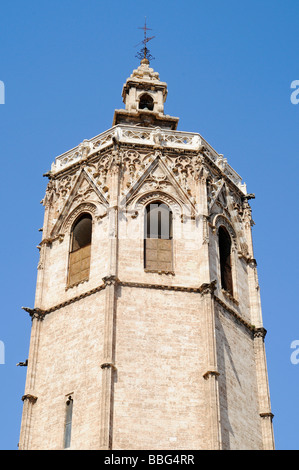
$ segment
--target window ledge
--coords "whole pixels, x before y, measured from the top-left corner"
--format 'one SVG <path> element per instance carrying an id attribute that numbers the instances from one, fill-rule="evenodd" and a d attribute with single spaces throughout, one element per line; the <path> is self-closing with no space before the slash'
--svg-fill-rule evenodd
<path id="1" fill-rule="evenodd" d="M 175 275 L 174 271 L 158 270 L 144 269 L 145 272 L 150 273 L 156 273 L 160 275 L 164 274 L 169 275 L 173 275 L 173 276 Z"/>
<path id="2" fill-rule="evenodd" d="M 85 278 L 87 279 L 84 279 L 70 285 L 67 285 L 65 289 L 65 291 L 66 291 L 72 288 L 84 283 L 89 281 L 89 278 Z"/>
<path id="3" fill-rule="evenodd" d="M 238 307 L 239 303 L 229 292 L 222 288 L 221 291 L 223 293 L 225 297 L 231 301 L 236 305 L 237 305 Z"/>

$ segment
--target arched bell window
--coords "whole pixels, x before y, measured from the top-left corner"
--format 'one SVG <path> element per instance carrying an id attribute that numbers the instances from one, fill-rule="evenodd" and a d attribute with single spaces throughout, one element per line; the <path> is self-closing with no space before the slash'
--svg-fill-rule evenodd
<path id="1" fill-rule="evenodd" d="M 139 109 L 148 110 L 152 111 L 154 107 L 154 102 L 153 98 L 149 95 L 147 94 L 143 94 L 140 98 L 139 105 Z"/>
<path id="2" fill-rule="evenodd" d="M 168 206 L 161 202 L 157 201 L 147 205 L 145 211 L 144 244 L 145 248 L 144 253 L 144 266 L 146 270 L 155 271 L 161 271 L 168 272 L 173 270 L 172 249 L 172 225 L 173 219 L 172 212 Z"/>
<path id="3" fill-rule="evenodd" d="M 227 230 L 224 226 L 220 226 L 218 231 L 219 243 L 220 264 L 221 278 L 221 286 L 224 290 L 233 295 L 232 269 L 231 258 L 231 239 L 229 234 Z"/>
<path id="4" fill-rule="evenodd" d="M 91 246 L 92 228 L 92 219 L 90 214 L 82 214 L 76 221 L 73 226 L 71 233 L 71 244 L 69 256 L 69 261 L 68 284 L 70 286 L 89 279 Z"/>

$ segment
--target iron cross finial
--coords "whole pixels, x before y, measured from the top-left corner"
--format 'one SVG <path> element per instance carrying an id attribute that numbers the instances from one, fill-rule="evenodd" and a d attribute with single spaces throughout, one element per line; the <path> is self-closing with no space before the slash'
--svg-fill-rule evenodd
<path id="1" fill-rule="evenodd" d="M 151 30 L 151 28 L 148 28 L 146 24 L 146 16 L 145 18 L 145 22 L 143 27 L 139 27 L 138 29 L 143 29 L 144 33 L 144 39 L 140 43 L 135 46 L 138 46 L 139 44 L 143 44 L 144 46 L 136 55 L 137 58 L 143 60 L 141 59 L 146 59 L 149 61 L 154 59 L 154 58 L 150 53 L 149 49 L 147 47 L 147 43 L 155 37 L 156 36 L 148 37 L 147 36 L 147 31 Z"/>

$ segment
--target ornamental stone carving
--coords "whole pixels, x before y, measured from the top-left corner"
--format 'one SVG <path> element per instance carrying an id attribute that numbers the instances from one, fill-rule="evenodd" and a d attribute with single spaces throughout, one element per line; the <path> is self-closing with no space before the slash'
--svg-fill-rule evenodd
<path id="1" fill-rule="evenodd" d="M 67 216 L 63 223 L 61 227 L 61 233 L 64 233 L 69 232 L 73 224 L 77 218 L 81 213 L 89 213 L 94 218 L 97 212 L 97 208 L 94 204 L 90 203 L 81 203 Z"/>

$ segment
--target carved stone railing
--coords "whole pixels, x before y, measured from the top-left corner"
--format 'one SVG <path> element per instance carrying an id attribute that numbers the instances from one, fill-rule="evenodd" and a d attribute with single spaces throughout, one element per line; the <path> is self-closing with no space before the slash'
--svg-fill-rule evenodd
<path id="1" fill-rule="evenodd" d="M 51 168 L 51 173 L 54 174 L 67 168 L 77 162 L 82 161 L 115 142 L 138 144 L 153 146 L 157 145 L 161 147 L 183 150 L 205 151 L 206 155 L 222 170 L 225 175 L 246 194 L 246 187 L 242 183 L 242 179 L 227 162 L 223 155 L 217 153 L 203 138 L 200 134 L 196 133 L 169 130 L 158 128 L 152 128 L 124 125 L 117 125 L 93 138 L 89 140 L 85 140 L 76 147 L 64 153 L 57 157 Z"/>

